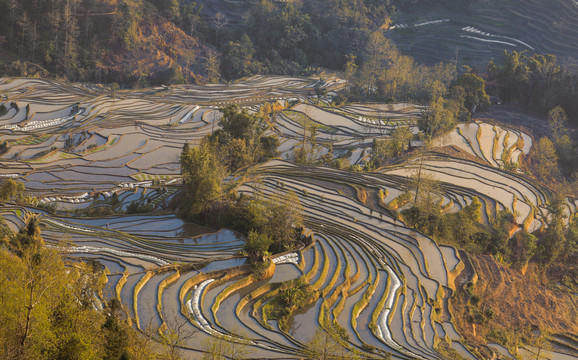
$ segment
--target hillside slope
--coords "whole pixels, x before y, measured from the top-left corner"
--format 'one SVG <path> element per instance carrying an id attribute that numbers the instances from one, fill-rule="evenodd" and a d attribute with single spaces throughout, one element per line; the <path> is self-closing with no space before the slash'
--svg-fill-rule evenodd
<path id="1" fill-rule="evenodd" d="M 197 39 L 189 36 L 171 22 L 158 15 L 140 22 L 137 34 L 137 45 L 127 50 L 121 49 L 107 52 L 97 66 L 103 71 L 121 76 L 137 78 L 142 77 L 150 79 L 154 83 L 180 82 L 180 77 L 190 83 L 202 83 L 204 79 L 204 69 L 209 48 Z"/>
<path id="2" fill-rule="evenodd" d="M 430 3 L 420 2 L 415 6 L 403 8 L 393 18 L 392 25 L 388 33 L 402 52 L 415 57 L 418 61 L 426 63 L 435 63 L 439 61 L 453 61 L 457 58 L 463 64 L 477 63 L 484 64 L 493 58 L 500 59 L 504 50 L 513 51 L 524 51 L 553 54 L 562 59 L 564 63 L 574 66 L 578 65 L 578 3 L 571 0 L 531 0 L 527 1 L 513 0 L 498 1 L 494 0 L 483 1 L 473 0 L 460 6 L 434 5 Z"/>
<path id="3" fill-rule="evenodd" d="M 483 345 L 489 343 L 501 343 L 514 351 L 522 339 L 531 342 L 540 330 L 556 334 L 577 334 L 578 324 L 575 320 L 578 316 L 578 310 L 575 297 L 567 293 L 548 288 L 517 271 L 507 268 L 487 255 L 469 256 L 474 272 L 465 271 L 456 279 L 457 295 L 451 298 L 452 311 L 457 331 L 471 344 L 477 344 L 479 350 L 483 353 L 489 350 Z M 576 356 L 575 348 L 566 346 L 555 350 L 570 353 Z M 472 297 L 465 291 L 467 282 L 473 277 L 473 285 L 471 291 Z M 479 296 L 479 300 L 471 299 Z"/>

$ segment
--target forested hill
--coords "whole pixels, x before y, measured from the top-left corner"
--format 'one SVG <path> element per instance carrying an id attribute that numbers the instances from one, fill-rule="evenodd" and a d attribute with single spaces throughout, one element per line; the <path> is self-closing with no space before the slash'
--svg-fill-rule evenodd
<path id="1" fill-rule="evenodd" d="M 216 82 L 259 73 L 300 74 L 319 67 L 342 70 L 348 59 L 354 59 L 360 55 L 371 34 L 385 25 L 394 9 L 387 1 L 343 1 L 331 0 L 295 2 L 275 2 L 268 0 L 238 3 L 217 1 L 198 3 L 182 0 L 0 0 L 0 8 L 7 9 L 0 14 L 0 60 L 5 60 L 0 74 L 15 76 L 45 75 L 52 73 L 73 80 L 110 83 L 114 81 L 130 86 L 137 86 L 189 82 Z"/>
<path id="2" fill-rule="evenodd" d="M 52 0 L 0 0 L 0 39 L 0 76 L 57 75 L 71 80 L 105 83 L 117 82 L 125 86 L 144 86 L 161 84 L 223 82 L 257 74 L 309 75 L 323 69 L 343 71 L 346 77 L 369 65 L 390 69 L 416 65 L 433 65 L 442 62 L 461 67 L 475 65 L 482 69 L 491 59 L 500 64 L 504 59 L 504 50 L 543 55 L 554 54 L 562 68 L 574 72 L 578 57 L 578 4 L 572 0 L 469 0 L 465 1 L 417 0 L 303 0 L 285 1 L 263 0 Z M 372 60 L 376 53 L 383 55 L 378 62 Z"/>
<path id="3" fill-rule="evenodd" d="M 0 13 L 0 52 L 6 60 L 20 60 L 5 65 L 0 74 L 29 76 L 37 74 L 45 76 L 49 73 L 60 75 L 76 81 L 109 82 L 114 81 L 128 85 L 141 85 L 162 83 L 201 82 L 206 71 L 210 49 L 182 29 L 192 29 L 191 22 L 195 15 L 195 7 L 179 7 L 179 1 L 149 0 L 0 0 L 0 9 L 7 9 Z"/>

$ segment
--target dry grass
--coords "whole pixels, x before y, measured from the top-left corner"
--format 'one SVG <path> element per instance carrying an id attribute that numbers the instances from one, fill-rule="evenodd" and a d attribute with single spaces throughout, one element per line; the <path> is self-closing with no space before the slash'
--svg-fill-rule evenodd
<path id="1" fill-rule="evenodd" d="M 554 333 L 578 333 L 578 322 L 574 321 L 578 316 L 578 312 L 574 300 L 570 294 L 548 289 L 542 284 L 517 271 L 508 268 L 496 262 L 492 257 L 485 255 L 470 256 L 478 277 L 473 293 L 479 297 L 479 302 L 475 305 L 468 304 L 468 299 L 470 295 L 459 286 L 455 296 L 450 299 L 456 329 L 468 342 L 476 346 L 483 353 L 483 346 L 488 340 L 501 342 L 506 347 L 513 348 L 535 327 Z M 484 313 L 491 309 L 494 314 L 492 319 L 485 318 L 481 321 L 476 321 L 475 315 Z"/>

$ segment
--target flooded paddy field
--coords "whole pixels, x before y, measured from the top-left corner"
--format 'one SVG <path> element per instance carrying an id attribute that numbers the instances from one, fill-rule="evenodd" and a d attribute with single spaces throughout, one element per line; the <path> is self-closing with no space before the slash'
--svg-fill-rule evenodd
<path id="1" fill-rule="evenodd" d="M 10 229 L 22 228 L 28 215 L 37 213 L 45 243 L 75 259 L 99 261 L 106 269 L 108 281 L 103 292 L 104 299 L 119 298 L 127 318 L 138 329 L 161 328 L 174 316 L 187 320 L 187 325 L 198 332 L 182 346 L 186 354 L 197 357 L 206 338 L 217 337 L 250 346 L 254 358 L 306 357 L 306 346 L 321 324 L 333 324 L 342 330 L 346 352 L 364 357 L 390 355 L 396 359 L 441 359 L 435 344 L 450 339 L 452 348 L 467 359 L 473 356 L 453 326 L 451 317 L 442 319 L 436 313 L 450 313 L 444 300 L 453 294 L 453 276 L 464 266 L 456 249 L 439 244 L 405 225 L 387 206 L 402 197 L 418 167 L 441 182 L 440 202 L 451 211 L 457 211 L 479 197 L 486 221 L 500 208 L 515 212 L 518 226 L 529 230 L 539 228 L 547 212 L 548 191 L 515 172 L 502 171 L 503 163 L 517 161 L 532 148 L 532 138 L 520 131 L 480 122 L 457 126 L 456 130 L 433 142 L 436 147 L 448 145 L 459 147 L 478 161 L 455 158 L 434 152 L 368 173 L 315 166 L 297 166 L 288 161 L 308 130 L 315 125 L 320 154 L 339 154 L 352 164 L 362 164 L 368 159 L 374 139 L 386 139 L 394 128 L 407 125 L 413 133 L 425 107 L 408 103 L 331 105 L 331 97 L 316 99 L 311 94 L 316 83 L 332 93 L 344 87 L 344 80 L 256 76 L 228 85 L 178 86 L 118 91 L 114 96 L 104 87 L 31 79 L 0 79 L 0 93 L 8 110 L 0 118 L 0 137 L 10 145 L 0 157 L 0 176 L 23 182 L 35 202 L 32 207 L 5 206 L 0 210 Z M 185 142 L 193 146 L 219 128 L 219 107 L 234 104 L 254 112 L 275 101 L 283 108 L 273 117 L 267 133 L 280 138 L 280 158 L 251 167 L 236 186 L 236 194 L 257 194 L 271 200 L 294 192 L 300 202 L 310 246 L 269 257 L 275 269 L 267 279 L 254 280 L 247 258 L 242 255 L 244 236 L 227 229 L 215 230 L 189 223 L 169 212 L 169 204 L 181 188 L 179 154 Z M 277 298 L 283 283 L 298 280 L 308 284 L 316 295 L 312 302 L 295 312 L 286 327 L 267 315 L 269 304 Z M 146 214 L 126 214 L 133 204 L 149 205 L 152 211 Z M 111 215 L 85 216 L 87 208 L 113 208 Z M 568 198 L 564 212 L 576 213 L 577 200 Z"/>

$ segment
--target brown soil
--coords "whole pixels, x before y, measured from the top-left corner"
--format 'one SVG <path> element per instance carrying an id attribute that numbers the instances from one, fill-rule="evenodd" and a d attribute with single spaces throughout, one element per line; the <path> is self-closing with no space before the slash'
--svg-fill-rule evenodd
<path id="1" fill-rule="evenodd" d="M 472 293 L 479 296 L 481 301 L 476 305 L 472 305 L 467 301 L 470 297 L 464 289 L 465 278 L 459 276 L 456 280 L 457 294 L 451 300 L 452 311 L 457 330 L 468 342 L 484 352 L 483 345 L 496 340 L 489 335 L 493 329 L 505 332 L 513 343 L 529 334 L 532 329 L 539 329 L 561 334 L 568 333 L 578 335 L 578 298 L 570 294 L 549 289 L 519 272 L 508 268 L 496 262 L 491 256 L 483 255 L 468 255 L 479 278 Z M 484 314 L 487 309 L 492 309 L 494 313 L 493 319 L 489 319 Z M 475 319 L 475 314 L 482 314 L 484 318 Z"/>
<path id="2" fill-rule="evenodd" d="M 447 155 L 451 157 L 463 159 L 479 163 L 485 165 L 488 163 L 478 157 L 471 154 L 454 145 L 448 145 L 450 146 L 437 147 L 431 148 L 430 151 L 439 153 Z"/>
<path id="3" fill-rule="evenodd" d="M 204 45 L 197 39 L 189 36 L 172 23 L 158 16 L 142 22 L 139 27 L 138 44 L 133 49 L 111 52 L 106 55 L 99 65 L 104 71 L 130 75 L 137 77 L 141 75 L 154 77 L 154 75 L 171 68 L 179 68 L 187 81 L 201 83 L 205 80 L 201 74 L 209 51 L 208 47 Z"/>

